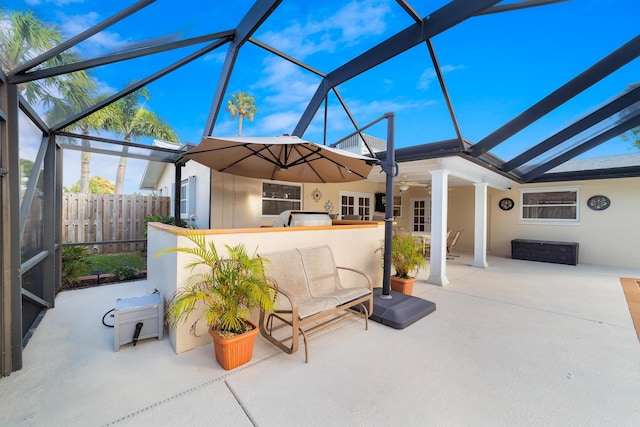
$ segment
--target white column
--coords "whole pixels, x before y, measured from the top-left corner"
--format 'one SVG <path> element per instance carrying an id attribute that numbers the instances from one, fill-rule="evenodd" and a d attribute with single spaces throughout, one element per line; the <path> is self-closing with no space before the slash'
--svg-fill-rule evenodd
<path id="1" fill-rule="evenodd" d="M 432 207 L 430 247 L 430 274 L 427 282 L 438 285 L 445 285 L 449 283 L 446 273 L 446 249 L 447 227 L 448 205 L 448 176 L 449 172 L 446 170 L 435 170 L 430 172 L 432 176 Z"/>
<path id="2" fill-rule="evenodd" d="M 474 260 L 472 264 L 473 267 L 485 268 L 489 265 L 486 260 L 487 236 L 487 220 L 488 214 L 487 191 L 488 183 L 474 183 L 475 191 L 475 205 L 474 228 Z"/>

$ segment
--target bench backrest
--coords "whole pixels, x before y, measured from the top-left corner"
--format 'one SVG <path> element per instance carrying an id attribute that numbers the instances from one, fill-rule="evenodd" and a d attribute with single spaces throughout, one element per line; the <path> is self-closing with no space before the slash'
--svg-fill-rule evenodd
<path id="1" fill-rule="evenodd" d="M 330 293 L 341 288 L 339 276 L 331 248 L 327 246 L 320 246 L 260 254 L 269 261 L 264 264 L 267 277 L 274 280 L 278 286 L 283 288 L 293 295 L 296 299 L 306 299 Z"/>
<path id="2" fill-rule="evenodd" d="M 302 259 L 298 251 L 294 249 L 292 250 L 262 254 L 260 255 L 268 260 L 264 265 L 267 278 L 273 279 L 278 287 L 283 287 L 297 299 L 307 299 L 311 297 L 308 286 Z"/>
<path id="3" fill-rule="evenodd" d="M 317 247 L 301 248 L 298 250 L 301 255 L 311 295 L 316 297 L 332 293 L 341 288 L 339 276 L 333 255 L 332 250 L 329 246 L 321 246 Z"/>

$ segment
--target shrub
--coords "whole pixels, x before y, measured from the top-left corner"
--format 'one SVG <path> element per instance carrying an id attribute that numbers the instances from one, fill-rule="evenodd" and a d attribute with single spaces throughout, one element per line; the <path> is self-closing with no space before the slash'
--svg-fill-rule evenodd
<path id="1" fill-rule="evenodd" d="M 136 279 L 139 277 L 139 272 L 137 268 L 133 266 L 127 265 L 122 265 L 114 270 L 113 274 L 117 279 L 118 281 L 122 281 Z"/>
<path id="2" fill-rule="evenodd" d="M 80 271 L 85 268 L 91 265 L 90 261 L 88 259 L 89 255 L 85 246 L 65 246 L 62 250 L 62 277 L 63 283 L 72 283 L 76 281 Z"/>
<path id="3" fill-rule="evenodd" d="M 161 222 L 159 223 L 169 224 L 173 225 L 175 220 L 173 216 L 161 216 L 157 215 L 155 216 L 149 216 L 145 218 L 144 225 L 144 236 L 147 237 L 148 222 Z M 180 226 L 184 228 L 187 226 L 186 221 L 180 219 Z"/>

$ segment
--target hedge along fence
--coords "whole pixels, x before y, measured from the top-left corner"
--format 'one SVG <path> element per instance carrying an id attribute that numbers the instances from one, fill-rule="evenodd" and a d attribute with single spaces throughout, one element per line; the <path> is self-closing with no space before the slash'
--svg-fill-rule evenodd
<path id="1" fill-rule="evenodd" d="M 62 232 L 62 243 L 81 243 L 141 240 L 143 241 L 134 243 L 104 244 L 88 245 L 88 253 L 111 253 L 132 251 L 146 249 L 146 238 L 144 234 L 144 226 L 145 218 L 149 216 L 168 216 L 170 211 L 170 198 L 157 196 L 95 194 L 63 193 Z"/>

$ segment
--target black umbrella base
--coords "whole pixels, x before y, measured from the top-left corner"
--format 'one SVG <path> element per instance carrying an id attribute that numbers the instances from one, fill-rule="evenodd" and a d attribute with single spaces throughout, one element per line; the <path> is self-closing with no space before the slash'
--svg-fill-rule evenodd
<path id="1" fill-rule="evenodd" d="M 375 288 L 373 292 L 373 312 L 370 319 L 396 329 L 403 329 L 412 324 L 436 310 L 436 303 L 413 296 L 407 295 L 394 291 L 390 291 L 391 299 L 382 298 L 382 288 Z"/>

